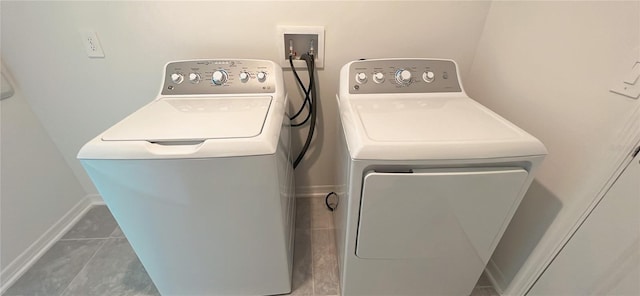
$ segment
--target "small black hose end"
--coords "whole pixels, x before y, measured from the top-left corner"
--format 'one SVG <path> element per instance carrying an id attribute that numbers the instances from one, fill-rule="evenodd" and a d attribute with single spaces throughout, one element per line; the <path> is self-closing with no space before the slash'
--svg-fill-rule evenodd
<path id="1" fill-rule="evenodd" d="M 332 212 L 337 208 L 338 204 L 339 197 L 338 196 L 335 192 L 329 192 L 325 197 L 325 203 L 328 209 Z M 331 196 L 335 196 L 335 198 L 331 198 L 331 201 L 330 198 Z"/>

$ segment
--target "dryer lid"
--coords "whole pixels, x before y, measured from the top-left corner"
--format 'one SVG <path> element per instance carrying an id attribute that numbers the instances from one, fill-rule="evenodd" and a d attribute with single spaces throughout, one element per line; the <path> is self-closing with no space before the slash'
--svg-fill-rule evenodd
<path id="1" fill-rule="evenodd" d="M 272 100 L 272 96 L 262 96 L 258 97 L 250 97 L 164 98 L 154 101 L 138 110 L 102 134 L 102 141 L 134 141 L 167 142 L 202 141 L 209 139 L 242 138 L 254 137 L 260 135 Z"/>
<path id="2" fill-rule="evenodd" d="M 521 137 L 519 130 L 511 124 L 507 124 L 493 113 L 483 108 L 479 108 L 473 101 L 466 99 L 438 98 L 431 98 L 419 99 L 413 98 L 411 99 L 396 99 L 356 100 L 352 101 L 353 107 L 359 115 L 363 127 L 368 137 L 373 141 L 392 142 L 429 142 L 490 141 L 516 139 Z"/>
<path id="3" fill-rule="evenodd" d="M 341 119 L 347 145 L 352 159 L 412 160 L 419 159 L 469 159 L 513 157 L 543 155 L 547 154 L 546 148 L 539 140 L 475 101 L 463 95 L 447 96 L 419 96 L 413 94 L 406 96 L 393 96 L 349 97 L 339 102 Z"/>

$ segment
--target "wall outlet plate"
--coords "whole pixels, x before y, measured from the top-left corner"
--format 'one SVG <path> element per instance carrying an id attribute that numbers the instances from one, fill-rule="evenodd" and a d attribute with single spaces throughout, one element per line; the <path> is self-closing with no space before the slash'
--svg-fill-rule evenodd
<path id="1" fill-rule="evenodd" d="M 82 42 L 88 57 L 91 58 L 104 58 L 105 56 L 101 45 L 95 31 L 85 30 L 81 30 L 80 32 L 82 36 Z"/>
<path id="2" fill-rule="evenodd" d="M 324 68 L 324 26 L 278 26 L 277 29 L 278 33 L 277 37 L 278 45 L 278 52 L 280 64 L 284 68 L 290 68 L 289 57 L 289 49 L 290 45 L 293 45 L 293 50 L 295 55 L 294 60 L 294 68 L 305 68 L 306 64 L 303 60 L 299 60 L 299 57 L 310 50 L 311 44 L 313 44 L 315 68 Z"/>

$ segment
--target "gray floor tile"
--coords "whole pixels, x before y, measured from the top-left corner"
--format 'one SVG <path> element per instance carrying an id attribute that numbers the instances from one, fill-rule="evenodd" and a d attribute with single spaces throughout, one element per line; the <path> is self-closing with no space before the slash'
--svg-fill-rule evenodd
<path id="1" fill-rule="evenodd" d="M 311 218 L 311 229 L 323 229 L 334 228 L 331 210 L 330 212 L 325 203 L 324 197 L 315 197 L 313 198 L 309 198 L 310 202 Z"/>
<path id="2" fill-rule="evenodd" d="M 22 277 L 2 295 L 6 296 L 19 295 L 38 296 L 36 295 L 50 296 L 59 295 L 71 282 L 76 275 L 90 259 L 104 242 L 104 240 L 95 239 L 91 240 L 82 240 L 60 241 L 53 245 Z"/>
<path id="3" fill-rule="evenodd" d="M 336 295 L 339 293 L 338 278 L 338 270 L 335 245 L 334 233 L 334 229 L 311 229 L 312 253 L 312 263 L 314 282 L 314 295 Z"/>
<path id="4" fill-rule="evenodd" d="M 492 287 L 492 285 L 490 281 L 484 272 L 483 272 L 476 285 L 476 287 Z"/>
<path id="5" fill-rule="evenodd" d="M 80 221 L 68 232 L 62 237 L 62 240 L 69 239 L 105 238 L 108 238 L 117 226 L 117 223 L 109 210 L 105 205 L 99 205 L 101 206 L 96 206 L 90 209 Z"/>
<path id="6" fill-rule="evenodd" d="M 311 230 L 307 229 L 297 229 L 295 235 L 296 235 L 295 240 L 292 285 L 292 291 L 291 295 L 313 295 L 313 285 L 312 262 Z"/>
<path id="7" fill-rule="evenodd" d="M 296 229 L 311 229 L 311 221 L 310 198 L 297 198 L 296 201 Z"/>
<path id="8" fill-rule="evenodd" d="M 26 273 L 3 295 L 9 296 L 24 295 L 68 296 L 79 295 L 85 296 L 100 295 L 160 295 L 155 287 L 115 221 L 105 206 L 98 206 L 90 210 L 64 238 L 57 243 Z M 295 240 L 292 295 L 339 295 L 338 273 L 333 224 L 331 214 L 325 206 L 322 198 L 301 198 L 297 201 Z M 472 292 L 471 296 L 499 296 L 484 273 Z M 105 237 L 108 239 L 86 239 L 92 237 Z"/>
<path id="9" fill-rule="evenodd" d="M 132 295 L 160 295 L 135 253 L 125 238 L 109 238 L 103 246 L 78 274 L 62 295 L 67 296 L 77 295 L 80 296 L 117 295 L 121 296 Z"/>

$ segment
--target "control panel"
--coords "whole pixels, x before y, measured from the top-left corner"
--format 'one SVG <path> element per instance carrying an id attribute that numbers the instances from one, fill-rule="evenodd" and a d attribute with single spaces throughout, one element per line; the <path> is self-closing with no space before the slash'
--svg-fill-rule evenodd
<path id="1" fill-rule="evenodd" d="M 272 62 L 260 60 L 195 60 L 191 61 L 184 61 L 172 62 L 166 65 L 163 87 L 161 95 L 186 95 L 209 94 L 236 94 L 259 93 L 274 93 L 276 85 L 275 67 L 280 67 Z"/>
<path id="2" fill-rule="evenodd" d="M 447 92 L 461 92 L 460 84 L 458 80 L 457 69 L 455 63 L 449 60 L 423 59 L 379 59 L 375 60 L 365 60 L 353 62 L 349 68 L 349 94 L 356 94 L 402 93 L 424 93 Z"/>

